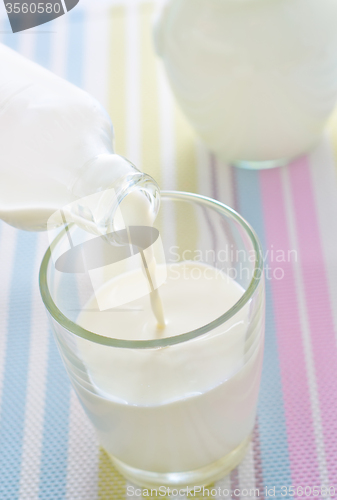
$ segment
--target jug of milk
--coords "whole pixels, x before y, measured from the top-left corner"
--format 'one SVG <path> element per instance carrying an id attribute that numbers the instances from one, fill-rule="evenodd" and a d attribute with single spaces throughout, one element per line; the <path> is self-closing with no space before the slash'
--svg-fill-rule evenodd
<path id="1" fill-rule="evenodd" d="M 1 44 L 0 45 L 0 219 L 18 228 L 34 231 L 43 230 L 50 229 L 50 217 L 64 206 L 70 206 L 73 213 L 67 214 L 67 221 L 71 220 L 95 233 L 103 234 L 114 230 L 114 215 L 120 203 L 124 206 L 123 214 L 128 225 L 151 225 L 159 208 L 159 188 L 152 178 L 136 169 L 127 159 L 113 153 L 113 127 L 109 116 L 97 101 L 85 92 Z M 95 192 L 97 201 L 94 213 L 87 201 Z M 116 202 L 110 200 L 113 191 Z"/>
<path id="2" fill-rule="evenodd" d="M 198 134 L 210 149 L 223 159 L 248 168 L 265 168 L 283 164 L 313 147 L 319 140 L 330 113 L 333 109 L 337 98 L 337 2 L 333 0 L 169 0 L 158 16 L 154 28 L 154 40 L 157 53 L 161 56 L 171 86 L 179 104 Z"/>

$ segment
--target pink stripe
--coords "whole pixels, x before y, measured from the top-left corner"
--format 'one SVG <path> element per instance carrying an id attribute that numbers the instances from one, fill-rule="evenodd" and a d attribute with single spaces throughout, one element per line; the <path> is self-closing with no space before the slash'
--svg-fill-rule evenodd
<path id="1" fill-rule="evenodd" d="M 291 250 L 287 226 L 284 196 L 283 197 L 280 169 L 272 169 L 260 172 L 261 187 L 266 239 L 266 244 L 270 252 L 268 261 L 270 272 L 277 338 L 279 353 L 287 432 L 292 481 L 293 486 L 313 486 L 321 484 L 316 453 L 315 440 L 304 354 L 294 276 L 293 259 L 288 259 L 288 251 Z M 281 259 L 284 254 L 284 261 L 276 261 L 277 258 Z M 282 275 L 280 268 L 284 271 L 283 279 L 279 279 Z"/>
<path id="2" fill-rule="evenodd" d="M 240 486 L 239 481 L 238 470 L 236 467 L 235 469 L 231 471 L 230 476 L 231 492 L 231 496 L 239 500 L 240 500 Z"/>
<path id="3" fill-rule="evenodd" d="M 329 477 L 331 484 L 337 486 L 337 350 L 327 282 L 325 264 L 321 244 L 309 167 L 307 158 L 302 158 L 293 163 L 290 169 L 290 173 L 292 196 L 295 209 L 295 217 L 299 243 L 300 260 L 303 276 L 312 343 L 314 354 L 314 359 L 322 419 L 325 448 Z"/>

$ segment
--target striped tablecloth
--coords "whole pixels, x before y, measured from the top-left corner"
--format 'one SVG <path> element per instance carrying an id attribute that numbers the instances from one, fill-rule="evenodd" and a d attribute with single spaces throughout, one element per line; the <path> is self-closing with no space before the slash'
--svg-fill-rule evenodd
<path id="1" fill-rule="evenodd" d="M 192 191 L 213 197 L 237 209 L 255 228 L 263 244 L 267 269 L 267 314 L 266 347 L 257 421 L 253 441 L 244 462 L 220 483 L 238 498 L 248 496 L 236 489 L 260 488 L 260 498 L 266 497 L 265 487 L 276 488 L 281 499 L 281 486 L 337 486 L 337 179 L 336 175 L 337 135 L 333 118 L 329 131 L 315 151 L 284 168 L 261 172 L 238 170 L 219 161 L 199 143 L 175 104 L 151 45 L 151 24 L 154 5 L 134 0 L 129 2 L 87 2 L 82 8 L 81 3 L 70 14 L 30 32 L 12 35 L 5 17 L 1 22 L 1 41 L 90 92 L 100 100 L 110 113 L 116 129 L 116 150 L 157 179 L 162 188 Z M 47 242 L 46 235 L 21 232 L 1 222 L 0 236 L 0 500 L 118 499 L 127 497 L 127 483 L 116 471 L 98 445 L 93 430 L 71 388 L 51 334 L 38 289 L 38 270 Z"/>

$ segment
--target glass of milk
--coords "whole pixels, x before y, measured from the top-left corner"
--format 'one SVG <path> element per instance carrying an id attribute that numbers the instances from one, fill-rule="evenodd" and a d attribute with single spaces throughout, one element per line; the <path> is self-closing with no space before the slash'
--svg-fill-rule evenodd
<path id="1" fill-rule="evenodd" d="M 123 475 L 134 483 L 147 487 L 172 486 L 201 486 L 215 481 L 233 469 L 243 458 L 254 427 L 263 356 L 265 307 L 263 261 L 260 244 L 252 228 L 236 212 L 217 201 L 194 194 L 163 191 L 160 211 L 153 227 L 130 226 L 111 236 L 109 241 L 88 233 L 72 224 L 61 231 L 46 252 L 40 270 L 40 289 L 66 369 L 77 394 L 98 435 L 100 442 Z"/>

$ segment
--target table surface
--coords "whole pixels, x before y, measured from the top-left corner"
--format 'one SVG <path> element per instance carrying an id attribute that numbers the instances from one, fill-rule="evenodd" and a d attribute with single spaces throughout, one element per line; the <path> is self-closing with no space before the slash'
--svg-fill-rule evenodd
<path id="1" fill-rule="evenodd" d="M 61 18 L 30 33 L 11 34 L 7 20 L 1 19 L 1 41 L 92 93 L 109 111 L 116 129 L 116 150 L 154 177 L 162 188 L 192 191 L 215 198 L 235 208 L 251 223 L 260 237 L 269 271 L 267 291 L 266 346 L 257 420 L 253 440 L 245 459 L 239 467 L 218 484 L 233 493 L 236 488 L 260 488 L 260 498 L 266 497 L 264 487 L 275 488 L 279 499 L 282 486 L 337 486 L 337 185 L 336 170 L 337 148 L 337 115 L 332 119 L 326 135 L 312 153 L 283 168 L 260 172 L 239 170 L 218 160 L 200 144 L 174 102 L 159 64 L 152 51 L 151 26 L 154 4 L 135 1 L 129 2 L 87 2 Z M 38 268 L 47 245 L 46 234 L 26 233 L 0 222 L 0 500 L 69 499 L 87 500 L 126 498 L 128 484 L 113 467 L 104 451 L 99 448 L 94 433 L 69 383 L 50 331 L 38 289 Z"/>

